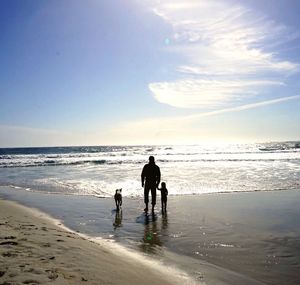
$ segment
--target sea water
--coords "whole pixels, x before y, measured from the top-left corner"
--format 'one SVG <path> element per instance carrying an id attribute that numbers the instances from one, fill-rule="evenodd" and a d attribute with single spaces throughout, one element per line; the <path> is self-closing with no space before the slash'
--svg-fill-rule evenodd
<path id="1" fill-rule="evenodd" d="M 25 188 L 29 191 L 76 195 L 90 195 L 100 197 L 111 197 L 117 188 L 123 188 L 123 196 L 134 197 L 139 197 L 143 195 L 140 176 L 142 168 L 148 161 L 148 156 L 153 155 L 161 169 L 162 181 L 166 181 L 169 195 L 185 195 L 224 192 L 298 189 L 300 184 L 300 142 L 280 142 L 276 143 L 244 144 L 171 146 L 99 146 L 65 147 L 21 148 L 0 148 L 0 185 Z"/>
<path id="2" fill-rule="evenodd" d="M 299 191 L 290 191 L 300 189 L 300 142 L 279 142 L 277 143 L 212 145 L 168 146 L 111 146 L 79 147 L 13 148 L 0 149 L 0 185 L 14 187 L 0 187 L 1 196 L 41 210 L 60 220 L 67 227 L 93 237 L 100 237 L 125 244 L 144 253 L 157 256 L 184 269 L 201 280 L 203 273 L 207 284 L 218 284 L 210 280 L 212 274 L 206 273 L 204 261 L 224 269 L 217 269 L 224 281 L 224 270 L 232 270 L 226 284 L 246 284 L 244 278 L 235 283 L 232 278 L 238 273 L 270 284 L 298 284 L 299 260 Z M 167 215 L 163 215 L 159 210 L 160 202 L 154 215 L 144 216 L 143 191 L 141 184 L 141 170 L 151 154 L 161 169 L 162 181 L 166 181 L 170 196 Z M 116 188 L 123 188 L 124 208 L 120 213 L 115 212 L 112 196 Z M 231 194 L 216 194 L 225 192 L 240 192 Z M 273 190 L 280 190 L 275 192 L 261 192 Z M 214 195 L 200 195 L 212 192 Z M 257 193 L 239 193 L 253 191 Z M 258 284 L 252 280 L 249 284 Z"/>

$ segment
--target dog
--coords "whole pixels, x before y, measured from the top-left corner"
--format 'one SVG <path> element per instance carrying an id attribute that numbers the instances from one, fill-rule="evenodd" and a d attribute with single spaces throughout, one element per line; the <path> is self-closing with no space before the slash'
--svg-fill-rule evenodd
<path id="1" fill-rule="evenodd" d="M 120 189 L 116 189 L 114 197 L 116 205 L 116 210 L 119 211 L 121 206 L 122 206 L 122 188 Z"/>

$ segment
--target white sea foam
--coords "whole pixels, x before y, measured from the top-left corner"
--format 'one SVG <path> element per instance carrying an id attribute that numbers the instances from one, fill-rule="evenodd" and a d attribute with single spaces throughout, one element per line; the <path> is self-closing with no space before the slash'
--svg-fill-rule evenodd
<path id="1" fill-rule="evenodd" d="M 300 174 L 300 144 L 296 142 L 284 142 L 286 143 L 213 145 L 175 146 L 89 147 L 10 149 L 0 149 L 0 185 L 12 185 L 27 188 L 33 191 L 43 191 L 49 193 L 57 193 L 79 195 L 93 195 L 99 197 L 107 197 L 113 195 L 115 189 L 123 188 L 123 196 L 143 196 L 140 179 L 141 169 L 148 159 L 148 155 L 154 155 L 162 173 L 162 181 L 166 181 L 170 195 L 184 195 L 208 193 L 241 191 L 279 190 L 299 188 Z"/>

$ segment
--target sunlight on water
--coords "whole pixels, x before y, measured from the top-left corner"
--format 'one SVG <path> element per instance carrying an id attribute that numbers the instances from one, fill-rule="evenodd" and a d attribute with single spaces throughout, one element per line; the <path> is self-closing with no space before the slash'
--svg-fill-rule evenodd
<path id="1" fill-rule="evenodd" d="M 146 146 L 80 147 L 41 148 L 7 149 L 0 149 L 0 184 L 24 187 L 32 191 L 45 191 L 49 193 L 57 193 L 79 195 L 91 195 L 101 197 L 112 196 L 116 188 L 123 188 L 123 196 L 143 196 L 140 179 L 142 166 L 147 163 L 149 155 L 154 155 L 157 163 L 161 167 L 162 181 L 166 181 L 169 194 L 180 195 L 240 191 L 281 190 L 299 188 L 300 174 L 300 144 L 296 142 L 286 142 L 284 143 L 244 144 L 177 146 Z"/>

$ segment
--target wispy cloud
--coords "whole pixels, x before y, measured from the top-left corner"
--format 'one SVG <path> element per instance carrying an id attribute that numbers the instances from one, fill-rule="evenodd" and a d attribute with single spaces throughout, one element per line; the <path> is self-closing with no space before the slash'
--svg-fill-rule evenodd
<path id="1" fill-rule="evenodd" d="M 166 47 L 169 52 L 178 53 L 185 59 L 185 63 L 178 66 L 176 70 L 182 79 L 176 81 L 154 82 L 148 85 L 157 101 L 173 106 L 187 108 L 198 107 L 205 107 L 216 108 L 229 103 L 234 104 L 249 95 L 257 94 L 263 87 L 283 84 L 282 79 L 278 80 L 298 71 L 299 66 L 297 63 L 282 59 L 275 51 L 269 48 L 290 40 L 290 34 L 297 35 L 289 31 L 288 27 L 275 22 L 258 12 L 239 5 L 233 5 L 225 1 L 203 0 L 175 0 L 170 1 L 166 0 L 152 3 L 152 11 L 173 27 L 173 34 L 169 36 L 171 44 Z"/>
<path id="2" fill-rule="evenodd" d="M 76 132 L 64 131 L 52 129 L 43 129 L 39 128 L 29 127 L 10 125 L 0 125 L 0 147 L 7 147 L 40 146 L 47 146 L 80 145 L 87 145 L 100 143 L 101 139 L 97 132 L 93 133 L 80 132 Z"/>
<path id="3" fill-rule="evenodd" d="M 227 113 L 238 112 L 251 109 L 260 108 L 271 105 L 282 103 L 287 101 L 300 99 L 300 95 L 295 95 L 293 96 L 284 97 L 271 100 L 267 100 L 254 103 L 241 105 L 229 108 L 218 109 L 218 110 L 191 115 L 167 117 L 160 117 L 134 121 L 130 122 L 125 122 L 114 128 L 109 131 L 108 136 L 116 141 L 121 141 L 129 143 L 133 140 L 141 144 L 147 144 L 151 143 L 156 144 L 163 143 L 188 143 L 200 141 L 204 139 L 213 139 L 213 132 L 222 131 L 223 126 L 220 126 L 216 129 L 209 127 L 199 129 L 199 124 L 204 121 L 202 118 L 215 116 Z M 220 139 L 219 134 L 215 132 L 214 137 Z M 151 130 L 151 132 L 145 132 L 145 130 Z M 242 130 L 234 130 L 238 132 Z"/>
<path id="4" fill-rule="evenodd" d="M 221 108 L 217 110 L 192 115 L 165 117 L 149 118 L 150 119 L 123 122 L 113 127 L 97 129 L 92 132 L 69 132 L 50 129 L 31 128 L 19 126 L 0 125 L 0 147 L 37 146 L 81 145 L 116 144 L 157 144 L 184 143 L 199 142 L 205 140 L 220 140 L 220 133 L 223 129 L 223 125 L 218 128 L 204 127 L 199 132 L 199 125 L 205 121 L 202 118 L 215 116 L 227 113 L 238 112 L 251 109 L 259 108 L 270 105 L 282 103 L 287 101 L 300 99 L 300 95 L 291 96 L 285 97 L 227 108 Z M 225 139 L 226 132 L 221 136 Z M 152 130 L 150 132 L 144 130 Z"/>
<path id="5" fill-rule="evenodd" d="M 247 104 L 239 106 L 212 111 L 194 115 L 188 116 L 187 115 L 186 119 L 195 119 L 203 117 L 212 116 L 225 113 L 238 112 L 240 111 L 252 109 L 265 106 L 276 104 L 287 101 L 298 99 L 300 99 L 300 95 L 293 95 L 295 96 L 291 96 L 279 98 L 276 99 L 263 101 L 250 104 Z"/>

